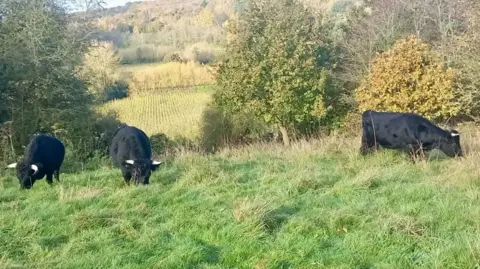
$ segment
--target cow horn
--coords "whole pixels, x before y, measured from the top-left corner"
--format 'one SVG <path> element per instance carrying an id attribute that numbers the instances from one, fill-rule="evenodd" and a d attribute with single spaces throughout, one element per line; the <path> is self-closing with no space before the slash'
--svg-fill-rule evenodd
<path id="1" fill-rule="evenodd" d="M 38 166 L 34 164 L 32 164 L 31 167 L 32 170 L 34 170 L 34 173 L 38 172 Z"/>
<path id="2" fill-rule="evenodd" d="M 451 136 L 454 137 L 458 136 L 461 134 L 455 133 L 451 133 Z"/>
<path id="3" fill-rule="evenodd" d="M 134 164 L 134 160 L 126 160 L 125 162 L 132 165 Z"/>
<path id="4" fill-rule="evenodd" d="M 8 164 L 7 168 L 15 168 L 17 165 L 17 163 L 13 163 L 9 165 Z"/>
<path id="5" fill-rule="evenodd" d="M 154 161 L 153 160 L 152 165 L 159 165 L 163 162 Z"/>

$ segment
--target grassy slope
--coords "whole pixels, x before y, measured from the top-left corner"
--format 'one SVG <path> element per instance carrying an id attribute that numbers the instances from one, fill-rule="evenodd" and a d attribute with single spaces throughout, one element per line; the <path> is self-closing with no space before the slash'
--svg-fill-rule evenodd
<path id="1" fill-rule="evenodd" d="M 108 168 L 88 173 L 64 175 L 61 183 L 49 188 L 43 179 L 30 191 L 19 191 L 17 181 L 11 176 L 0 180 L 0 267 L 23 265 L 27 268 L 294 268 L 473 268 L 480 257 L 480 185 L 478 181 L 480 155 L 471 155 L 463 160 L 447 160 L 413 165 L 404 158 L 386 152 L 364 159 L 356 154 L 357 145 L 352 142 L 333 140 L 300 144 L 288 151 L 273 147 L 254 147 L 228 151 L 209 157 L 184 154 L 153 175 L 152 185 L 145 187 L 124 187 L 119 171 Z"/>

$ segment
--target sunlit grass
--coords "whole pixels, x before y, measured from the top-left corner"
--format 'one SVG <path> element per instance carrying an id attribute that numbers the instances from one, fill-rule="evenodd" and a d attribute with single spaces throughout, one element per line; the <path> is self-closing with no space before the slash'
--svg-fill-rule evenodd
<path id="1" fill-rule="evenodd" d="M 101 111 L 106 112 L 110 110 L 114 111 L 118 113 L 119 120 L 128 124 L 138 127 L 150 135 L 158 133 L 163 133 L 173 137 L 178 135 L 189 138 L 194 138 L 198 136 L 199 132 L 199 126 L 202 112 L 206 105 L 211 99 L 212 91 L 200 88 L 188 90 L 172 90 L 150 95 L 129 97 L 125 99 L 117 100 L 108 103 L 101 107 Z"/>

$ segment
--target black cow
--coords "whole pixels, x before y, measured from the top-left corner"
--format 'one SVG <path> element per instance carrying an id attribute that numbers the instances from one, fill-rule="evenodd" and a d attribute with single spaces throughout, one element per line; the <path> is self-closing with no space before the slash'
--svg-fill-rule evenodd
<path id="1" fill-rule="evenodd" d="M 109 148 L 109 153 L 116 167 L 120 168 L 123 176 L 126 183 L 129 184 L 132 177 L 134 181 L 135 185 L 141 184 L 149 184 L 149 180 L 151 173 L 157 169 L 160 166 L 161 162 L 151 160 L 151 144 L 149 139 L 143 131 L 133 126 L 122 126 L 114 133 L 111 144 Z"/>
<path id="2" fill-rule="evenodd" d="M 380 147 L 391 149 L 408 150 L 413 158 L 419 151 L 423 154 L 425 150 L 438 149 L 445 153 L 448 157 L 464 156 L 460 144 L 460 136 L 457 130 L 447 131 L 439 127 L 423 117 L 410 113 L 379 112 L 368 110 L 362 114 L 362 128 L 363 130 L 361 144 L 361 152 L 364 156 L 373 149 L 377 149 Z"/>
<path id="3" fill-rule="evenodd" d="M 47 176 L 46 181 L 51 185 L 53 181 L 53 175 L 55 175 L 56 180 L 59 181 L 60 168 L 64 160 L 65 152 L 65 148 L 62 142 L 55 137 L 47 135 L 35 135 L 26 148 L 23 160 L 17 163 L 13 163 L 7 166 L 7 168 L 16 168 L 17 176 L 23 189 L 28 189 L 32 188 L 35 181 L 41 179 L 46 175 Z"/>

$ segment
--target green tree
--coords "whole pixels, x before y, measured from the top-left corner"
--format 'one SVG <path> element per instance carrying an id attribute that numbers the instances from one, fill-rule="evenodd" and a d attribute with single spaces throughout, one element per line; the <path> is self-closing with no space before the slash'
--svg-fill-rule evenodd
<path id="1" fill-rule="evenodd" d="M 297 130 L 302 126 L 309 126 L 317 124 L 328 117 L 329 110 L 326 101 L 334 101 L 326 94 L 336 94 L 332 90 L 331 72 L 333 64 L 330 54 L 332 48 L 325 38 L 324 26 L 320 23 L 321 19 L 316 17 L 299 2 L 294 0 L 287 0 L 275 1 L 250 1 L 247 12 L 230 28 L 233 38 L 227 48 L 226 59 L 219 65 L 218 76 L 218 82 L 221 87 L 215 97 L 216 103 L 231 113 L 242 111 L 253 114 L 278 127 L 282 134 L 284 144 L 289 146 L 291 133 Z"/>
<path id="2" fill-rule="evenodd" d="M 80 144 L 85 144 L 92 136 L 93 121 L 96 117 L 92 109 L 92 97 L 88 92 L 85 84 L 76 74 L 77 66 L 81 63 L 82 57 L 89 45 L 89 36 L 91 29 L 87 22 L 81 20 L 71 21 L 76 17 L 67 14 L 67 2 L 50 0 L 4 0 L 0 6 L 0 12 L 3 16 L 0 25 L 0 61 L 4 65 L 2 93 L 3 106 L 7 114 L 3 119 L 8 121 L 14 144 L 16 149 L 21 153 L 22 147 L 27 144 L 32 134 L 36 132 L 47 132 L 61 136 L 66 143 L 76 146 Z"/>

